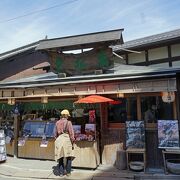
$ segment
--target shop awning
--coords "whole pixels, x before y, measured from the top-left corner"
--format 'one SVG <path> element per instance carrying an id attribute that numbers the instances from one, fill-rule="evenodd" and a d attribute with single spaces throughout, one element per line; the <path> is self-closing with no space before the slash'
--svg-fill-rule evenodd
<path id="1" fill-rule="evenodd" d="M 89 96 L 88 96 L 84 98 L 82 98 L 75 102 L 73 103 L 87 103 L 85 104 L 92 103 L 101 103 L 108 102 L 112 102 L 115 100 L 108 98 L 107 98 L 103 96 L 95 95 L 91 95 Z"/>

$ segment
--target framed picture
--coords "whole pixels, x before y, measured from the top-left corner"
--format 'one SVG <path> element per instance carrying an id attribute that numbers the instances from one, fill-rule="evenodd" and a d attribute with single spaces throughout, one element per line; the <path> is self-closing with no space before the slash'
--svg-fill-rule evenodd
<path id="1" fill-rule="evenodd" d="M 179 134 L 178 121 L 176 120 L 158 120 L 158 136 L 159 148 L 179 148 Z"/>
<path id="2" fill-rule="evenodd" d="M 144 121 L 141 121 L 137 120 L 139 121 L 126 121 L 126 148 L 145 148 L 145 136 Z"/>
<path id="3" fill-rule="evenodd" d="M 74 136 L 77 141 L 82 140 L 80 139 L 81 133 L 81 125 L 73 125 L 74 135 Z"/>
<path id="4" fill-rule="evenodd" d="M 96 133 L 96 124 L 85 124 L 85 133 L 87 137 L 88 142 L 89 141 L 91 141 L 95 140 L 96 135 L 95 137 Z"/>

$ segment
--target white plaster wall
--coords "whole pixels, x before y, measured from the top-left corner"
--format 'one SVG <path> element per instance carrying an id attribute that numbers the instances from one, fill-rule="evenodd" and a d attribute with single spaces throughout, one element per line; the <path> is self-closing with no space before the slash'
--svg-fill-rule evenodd
<path id="1" fill-rule="evenodd" d="M 153 60 L 165 58 L 168 58 L 168 51 L 167 47 L 160 47 L 162 48 L 157 48 L 148 50 L 149 58 L 149 60 Z"/>
<path id="2" fill-rule="evenodd" d="M 171 48 L 171 53 L 172 57 L 176 56 L 180 56 L 180 44 L 175 44 L 177 45 L 172 45 Z"/>
<path id="3" fill-rule="evenodd" d="M 129 64 L 132 64 L 141 62 L 145 62 L 145 51 L 140 51 L 142 52 L 138 54 L 136 53 L 132 53 L 128 54 L 128 60 Z"/>
<path id="4" fill-rule="evenodd" d="M 124 59 L 118 58 L 120 57 L 113 56 L 113 60 L 116 65 L 116 63 L 121 64 L 126 64 L 126 60 L 125 55 L 119 55 Z"/>

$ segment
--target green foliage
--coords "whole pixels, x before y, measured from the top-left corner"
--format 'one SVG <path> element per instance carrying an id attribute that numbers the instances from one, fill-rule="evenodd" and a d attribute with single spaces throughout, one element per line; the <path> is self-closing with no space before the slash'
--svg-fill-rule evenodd
<path id="1" fill-rule="evenodd" d="M 98 66 L 101 68 L 108 67 L 109 65 L 108 57 L 107 56 L 105 52 L 104 51 L 100 51 L 98 54 Z"/>
<path id="2" fill-rule="evenodd" d="M 63 68 L 62 67 L 63 62 L 61 58 L 59 57 L 57 57 L 55 61 L 55 69 L 58 73 L 62 71 Z"/>

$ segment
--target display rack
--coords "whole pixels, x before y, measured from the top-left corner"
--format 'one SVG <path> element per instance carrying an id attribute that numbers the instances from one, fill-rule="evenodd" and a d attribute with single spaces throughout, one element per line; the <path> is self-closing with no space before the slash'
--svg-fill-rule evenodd
<path id="1" fill-rule="evenodd" d="M 170 155 L 176 155 L 176 159 L 178 159 L 177 156 L 180 156 L 180 149 L 165 149 L 167 150 L 162 150 L 163 159 L 164 167 L 164 173 L 167 174 L 168 174 L 167 161 L 167 156 Z M 176 168 L 178 168 L 177 166 Z"/>
<path id="2" fill-rule="evenodd" d="M 4 130 L 0 130 L 0 161 L 5 161 L 7 158 L 6 154 L 6 150 L 5 137 Z"/>

